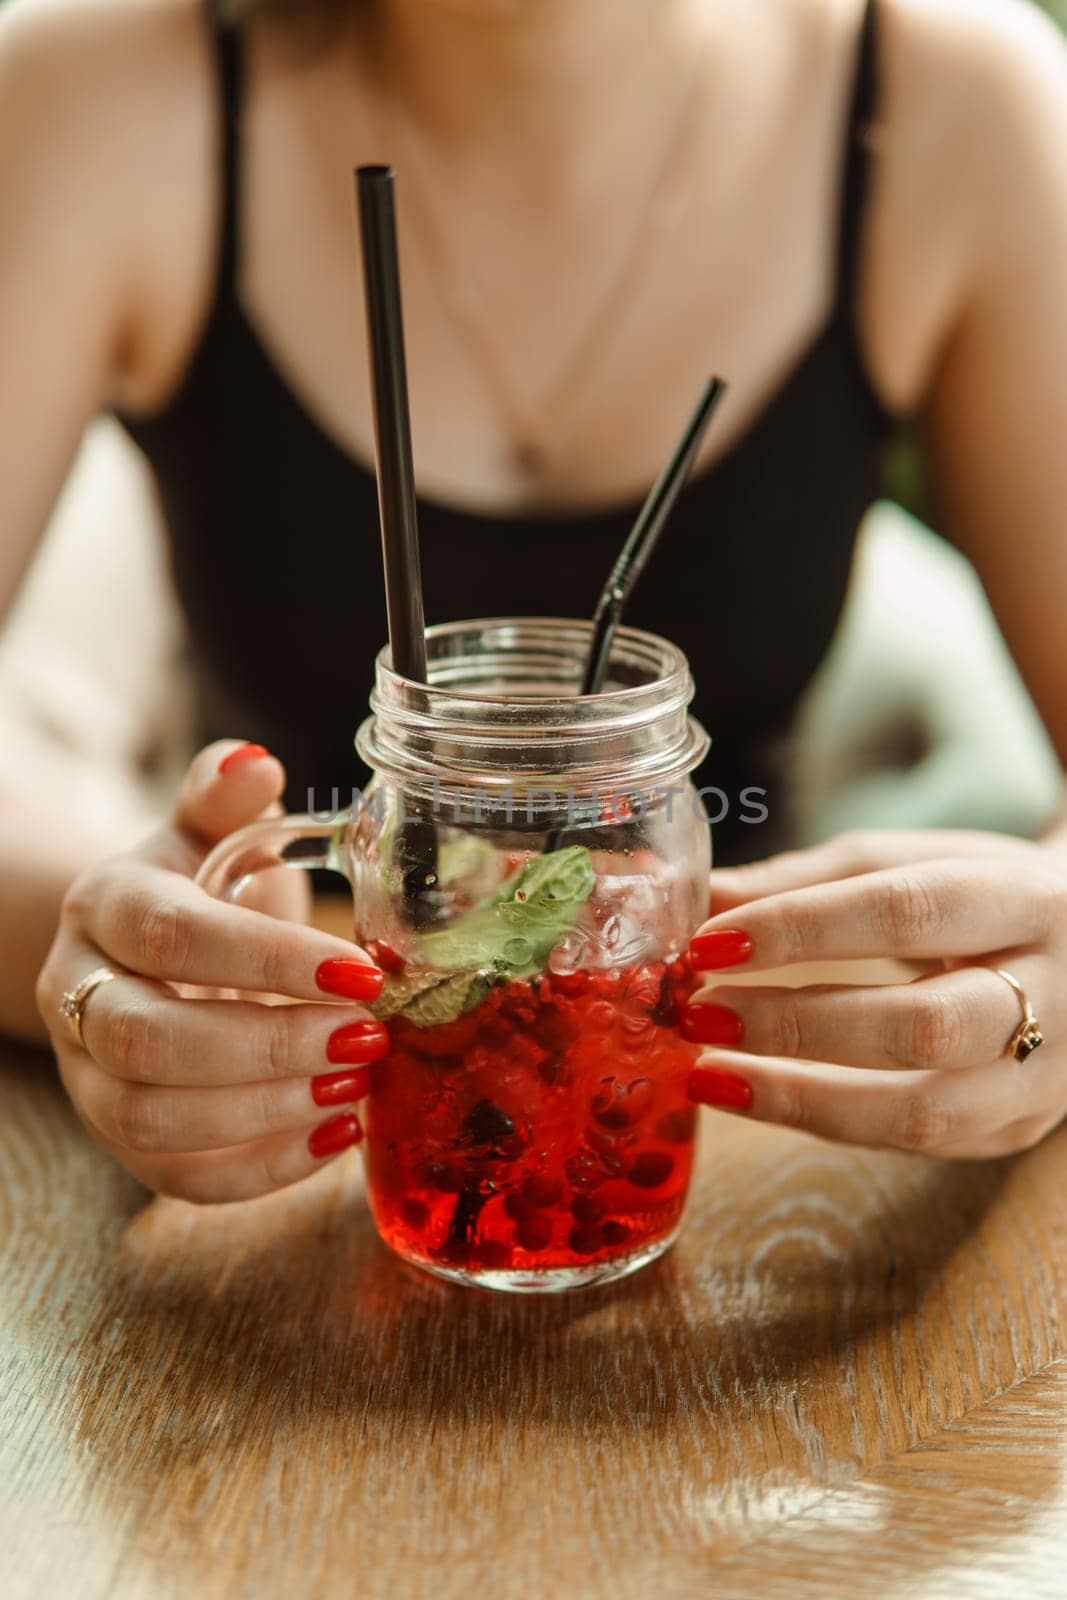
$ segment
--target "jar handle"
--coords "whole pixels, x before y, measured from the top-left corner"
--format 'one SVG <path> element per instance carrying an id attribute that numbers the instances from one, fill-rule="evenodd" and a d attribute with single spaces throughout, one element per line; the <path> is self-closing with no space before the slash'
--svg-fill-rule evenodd
<path id="1" fill-rule="evenodd" d="M 252 878 L 260 872 L 281 867 L 304 870 L 323 869 L 338 873 L 351 883 L 343 842 L 351 814 L 347 810 L 324 822 L 306 814 L 292 814 L 251 824 L 224 838 L 206 857 L 196 875 L 195 882 L 212 896 L 232 903 L 237 901 Z"/>

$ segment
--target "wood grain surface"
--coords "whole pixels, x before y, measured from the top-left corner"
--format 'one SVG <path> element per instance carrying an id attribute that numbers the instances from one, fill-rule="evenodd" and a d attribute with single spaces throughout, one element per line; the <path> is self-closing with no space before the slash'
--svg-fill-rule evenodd
<path id="1" fill-rule="evenodd" d="M 10 1600 L 151 1600 L 170 1595 L 454 1600 L 552 1593 L 568 1600 L 714 1596 L 836 1600 L 836 1596 L 1057 1597 L 1067 1592 L 1067 1347 L 1064 1340 L 1067 1131 L 1011 1163 L 957 1165 L 829 1147 L 798 1134 L 707 1113 L 691 1214 L 678 1246 L 662 1263 L 614 1287 L 530 1300 L 450 1288 L 401 1265 L 378 1243 L 363 1201 L 360 1158 L 354 1153 L 298 1189 L 247 1205 L 204 1210 L 151 1198 L 89 1143 L 63 1097 L 48 1059 L 0 1046 L 0 1592 Z"/>

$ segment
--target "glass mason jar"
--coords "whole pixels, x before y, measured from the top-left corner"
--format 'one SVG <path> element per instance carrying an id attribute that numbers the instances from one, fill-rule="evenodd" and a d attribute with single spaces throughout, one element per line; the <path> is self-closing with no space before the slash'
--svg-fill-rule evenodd
<path id="1" fill-rule="evenodd" d="M 693 687 L 685 657 L 668 641 L 634 629 L 618 631 L 607 690 L 589 698 L 577 694 L 592 629 L 586 622 L 520 618 L 451 623 L 428 630 L 428 686 L 399 677 L 381 652 L 370 710 L 355 743 L 375 777 L 348 809 L 255 824 L 223 842 L 204 863 L 199 879 L 211 892 L 235 899 L 254 872 L 283 864 L 334 869 L 349 879 L 355 902 L 355 937 L 387 973 L 382 997 L 370 1008 L 389 1025 L 392 1052 L 371 1069 L 372 1087 L 365 1106 L 367 1193 L 380 1236 L 403 1258 L 448 1279 L 506 1290 L 559 1289 L 621 1277 L 664 1252 L 678 1231 L 690 1179 L 696 1117 L 686 1091 L 694 1051 L 678 1033 L 679 1013 L 696 984 L 686 951 L 694 929 L 707 916 L 710 833 L 690 775 L 707 751 L 709 738 L 687 714 Z"/>

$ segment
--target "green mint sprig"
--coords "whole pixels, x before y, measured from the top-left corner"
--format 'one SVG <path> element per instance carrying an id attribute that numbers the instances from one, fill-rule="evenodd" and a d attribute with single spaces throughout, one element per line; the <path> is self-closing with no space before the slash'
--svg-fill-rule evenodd
<path id="1" fill-rule="evenodd" d="M 533 977 L 544 970 L 551 950 L 573 929 L 597 882 L 588 848 L 575 845 L 530 859 L 506 880 L 495 893 L 446 928 L 423 936 L 419 947 L 426 964 L 409 968 L 394 978 L 388 978 L 373 1011 L 382 1021 L 399 1014 L 423 1028 L 450 1021 L 481 1003 L 494 984 Z"/>

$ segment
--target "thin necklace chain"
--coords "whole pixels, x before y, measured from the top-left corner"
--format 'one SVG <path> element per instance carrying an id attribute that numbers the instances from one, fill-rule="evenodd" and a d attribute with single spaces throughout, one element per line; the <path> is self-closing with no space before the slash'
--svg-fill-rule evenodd
<path id="1" fill-rule="evenodd" d="M 549 417 L 555 431 L 594 375 L 598 363 L 645 277 L 644 268 L 680 217 L 680 192 L 690 164 L 681 158 L 694 133 L 710 31 L 707 27 L 693 60 L 690 76 L 651 184 L 602 297 L 552 383 L 533 406 L 524 403 L 520 386 L 516 384 L 480 310 L 484 300 L 469 272 L 463 271 L 429 195 L 432 186 L 424 183 L 413 158 L 414 128 L 394 101 L 391 107 L 392 132 L 402 147 L 404 192 L 411 201 L 409 214 L 446 315 L 481 373 L 487 390 L 510 436 L 512 462 L 526 476 L 538 476 L 548 469 L 550 454 L 543 443 Z M 385 100 L 372 92 L 371 102 L 377 109 L 383 135 L 386 131 Z"/>

